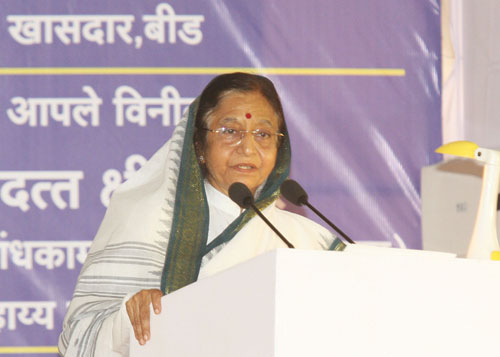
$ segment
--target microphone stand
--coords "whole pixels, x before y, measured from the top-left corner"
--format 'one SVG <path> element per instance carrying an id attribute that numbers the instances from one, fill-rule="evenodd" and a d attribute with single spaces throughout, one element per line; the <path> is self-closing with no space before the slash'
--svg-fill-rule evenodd
<path id="1" fill-rule="evenodd" d="M 316 214 L 321 218 L 331 227 L 336 231 L 347 241 L 352 244 L 356 243 L 350 238 L 339 228 L 334 224 L 320 212 L 306 200 L 302 202 L 308 207 Z"/>
<path id="2" fill-rule="evenodd" d="M 249 204 L 259 217 L 263 219 L 267 224 L 281 239 L 287 246 L 289 248 L 296 248 L 275 228 L 274 226 L 260 211 L 255 205 L 254 203 L 249 203 Z"/>

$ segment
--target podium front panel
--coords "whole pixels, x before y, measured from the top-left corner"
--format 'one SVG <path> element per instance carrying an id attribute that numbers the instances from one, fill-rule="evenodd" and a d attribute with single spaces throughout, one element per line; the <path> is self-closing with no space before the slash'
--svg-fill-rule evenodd
<path id="1" fill-rule="evenodd" d="M 270 252 L 179 290 L 163 298 L 163 312 L 160 316 L 152 315 L 152 338 L 145 346 L 139 346 L 132 336 L 130 356 L 280 356 L 441 356 L 498 356 L 498 337 L 500 333 L 500 262 L 458 259 L 422 254 L 403 255 L 393 254 L 351 254 L 344 252 L 284 250 Z"/>

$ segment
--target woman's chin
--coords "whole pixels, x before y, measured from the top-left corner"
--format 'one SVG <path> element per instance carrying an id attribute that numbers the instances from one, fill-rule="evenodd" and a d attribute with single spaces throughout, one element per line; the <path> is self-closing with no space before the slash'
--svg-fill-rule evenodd
<path id="1" fill-rule="evenodd" d="M 233 183 L 238 182 L 242 183 L 248 187 L 252 193 L 255 193 L 255 191 L 259 186 L 260 185 L 259 180 L 257 177 L 253 177 L 249 175 L 237 175 L 236 177 L 235 175 L 231 181 Z"/>
<path id="2" fill-rule="evenodd" d="M 255 193 L 257 189 L 257 188 L 261 185 L 254 180 L 245 180 L 241 179 L 238 181 L 234 181 L 236 182 L 240 182 L 246 185 L 252 193 L 252 194 L 256 194 Z"/>

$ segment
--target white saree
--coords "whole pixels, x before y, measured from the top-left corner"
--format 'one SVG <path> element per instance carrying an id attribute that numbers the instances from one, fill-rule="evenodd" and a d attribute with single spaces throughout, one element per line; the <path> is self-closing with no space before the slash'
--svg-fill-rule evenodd
<path id="1" fill-rule="evenodd" d="M 143 289 L 160 289 L 174 212 L 176 191 L 188 117 L 184 117 L 174 131 L 172 137 L 135 175 L 116 190 L 80 274 L 74 294 L 63 323 L 63 330 L 59 339 L 59 348 L 61 355 L 82 357 L 95 356 L 127 356 L 130 332 L 132 328 L 125 309 L 125 302 L 134 294 Z M 209 276 L 265 252 L 285 245 L 259 217 L 253 217 L 229 240 L 217 245 L 203 256 L 198 278 Z M 334 244 L 335 238 L 331 233 L 319 225 L 301 216 L 278 209 L 273 202 L 262 211 L 267 217 L 297 248 L 310 249 L 328 249 Z M 239 215 L 239 209 L 228 197 L 211 187 L 207 187 L 206 194 L 209 210 L 208 243 L 217 236 L 224 227 Z"/>

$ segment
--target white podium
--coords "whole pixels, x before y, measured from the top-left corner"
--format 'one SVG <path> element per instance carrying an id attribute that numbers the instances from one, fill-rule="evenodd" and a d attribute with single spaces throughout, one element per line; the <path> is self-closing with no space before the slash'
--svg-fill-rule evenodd
<path id="1" fill-rule="evenodd" d="M 296 356 L 500 356 L 500 262 L 458 259 L 439 255 L 415 254 L 408 255 L 337 252 L 291 250 L 283 249 L 265 254 L 213 276 L 199 281 L 164 297 L 162 301 L 162 313 L 151 317 L 151 340 L 144 346 L 139 346 L 132 333 L 130 352 L 131 357 L 144 356 L 229 356 L 233 357 Z"/>

